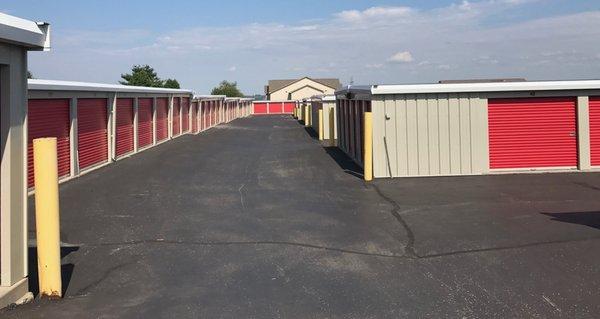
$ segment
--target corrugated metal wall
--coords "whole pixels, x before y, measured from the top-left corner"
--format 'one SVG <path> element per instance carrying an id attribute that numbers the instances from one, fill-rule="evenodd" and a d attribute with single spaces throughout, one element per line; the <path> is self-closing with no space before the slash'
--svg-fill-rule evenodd
<path id="1" fill-rule="evenodd" d="M 180 135 L 181 129 L 181 107 L 180 98 L 176 97 L 177 98 L 173 98 L 172 117 L 172 133 L 173 137 Z"/>
<path id="2" fill-rule="evenodd" d="M 162 141 L 168 138 L 168 98 L 157 98 L 156 101 L 157 104 L 156 109 L 156 141 Z"/>
<path id="3" fill-rule="evenodd" d="M 153 98 L 139 98 L 138 101 L 138 146 L 141 148 L 151 145 L 153 142 Z"/>
<path id="4" fill-rule="evenodd" d="M 457 175 L 480 174 L 488 171 L 488 118 L 487 101 L 476 94 L 419 94 L 417 95 L 391 95 L 379 96 L 373 102 L 373 153 L 374 177 L 382 177 Z"/>
<path id="5" fill-rule="evenodd" d="M 189 113 L 189 99 L 187 98 L 182 98 L 181 101 L 181 110 L 182 128 L 182 132 L 184 133 L 189 132 L 190 127 L 189 118 L 190 114 Z"/>
<path id="6" fill-rule="evenodd" d="M 44 137 L 56 137 L 57 141 L 58 171 L 59 177 L 68 176 L 70 173 L 70 99 L 30 99 L 28 103 L 28 187 L 34 186 L 33 161 L 33 139 Z"/>
<path id="7" fill-rule="evenodd" d="M 108 134 L 107 127 L 108 123 L 107 106 L 107 99 L 100 99 L 86 98 L 77 100 L 78 146 L 78 160 L 80 169 L 84 169 L 94 165 L 103 163 L 108 161 Z"/>
<path id="8" fill-rule="evenodd" d="M 131 152 L 134 150 L 134 100 L 131 98 L 118 98 L 116 105 L 116 126 L 115 130 L 116 138 L 116 146 L 115 152 L 116 156 L 121 156 Z"/>
<path id="9" fill-rule="evenodd" d="M 199 124 L 198 107 L 198 102 L 192 102 L 191 107 L 191 111 L 192 129 L 192 133 L 196 133 L 200 130 L 198 128 Z"/>

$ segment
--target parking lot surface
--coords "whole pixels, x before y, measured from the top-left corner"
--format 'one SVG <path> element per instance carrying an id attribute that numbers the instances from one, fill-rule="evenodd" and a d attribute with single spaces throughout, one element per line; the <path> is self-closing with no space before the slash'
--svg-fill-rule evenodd
<path id="1" fill-rule="evenodd" d="M 184 136 L 61 185 L 60 194 L 65 299 L 57 301 L 41 300 L 0 312 L 0 316 L 10 318 L 422 318 L 598 318 L 600 312 L 600 173 L 508 175 L 380 180 L 367 184 L 361 180 L 360 171 L 335 148 L 324 148 L 300 125 L 288 115 L 243 118 L 195 136 Z"/>

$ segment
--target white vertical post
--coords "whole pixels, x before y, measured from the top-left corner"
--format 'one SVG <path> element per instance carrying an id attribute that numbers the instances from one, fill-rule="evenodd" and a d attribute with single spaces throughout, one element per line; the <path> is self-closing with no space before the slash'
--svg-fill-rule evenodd
<path id="1" fill-rule="evenodd" d="M 109 133 L 108 136 L 108 145 L 109 143 L 108 152 L 108 162 L 114 161 L 116 156 L 116 126 L 117 106 L 116 108 L 117 100 L 117 93 L 115 92 L 108 100 L 107 106 L 108 110 L 109 117 L 107 125 L 108 125 L 107 129 Z"/>
<path id="2" fill-rule="evenodd" d="M 157 123 L 156 124 L 157 115 L 157 99 L 158 98 L 154 97 L 151 99 L 153 100 L 152 105 L 152 145 L 156 145 L 157 140 L 156 137 L 157 133 L 156 135 Z"/>
<path id="3" fill-rule="evenodd" d="M 71 177 L 77 176 L 79 173 L 78 143 L 78 117 L 77 98 L 75 97 L 70 99 L 70 174 Z"/>
<path id="4" fill-rule="evenodd" d="M 133 127 L 134 133 L 133 131 L 134 143 L 134 153 L 138 153 L 138 144 L 139 146 L 138 137 L 138 118 L 139 98 L 135 96 L 134 100 L 133 111 L 134 116 L 133 123 Z"/>
<path id="5" fill-rule="evenodd" d="M 577 133 L 576 131 L 578 146 L 578 150 L 579 154 L 578 159 L 578 166 L 579 170 L 587 170 L 591 169 L 591 155 L 590 132 L 589 109 L 589 96 L 578 96 L 577 99 Z"/>

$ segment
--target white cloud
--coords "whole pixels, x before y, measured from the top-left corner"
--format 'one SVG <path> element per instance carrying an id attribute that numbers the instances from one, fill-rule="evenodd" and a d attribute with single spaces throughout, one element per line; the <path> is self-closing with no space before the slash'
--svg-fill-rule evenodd
<path id="1" fill-rule="evenodd" d="M 389 62 L 400 63 L 406 63 L 411 62 L 414 60 L 412 54 L 408 51 L 400 51 L 402 52 L 398 52 L 390 57 L 388 60 Z"/>
<path id="2" fill-rule="evenodd" d="M 533 79 L 593 78 L 600 74 L 600 42 L 592 40 L 600 38 L 600 10 L 544 17 L 517 22 L 503 17 L 524 11 L 533 0 L 482 0 L 456 4 L 428 10 L 404 7 L 375 7 L 364 10 L 347 10 L 333 15 L 331 19 L 315 20 L 299 24 L 259 23 L 227 27 L 197 27 L 158 33 L 143 30 L 81 31 L 53 32 L 53 50 L 47 53 L 30 52 L 30 68 L 37 77 L 107 82 L 113 83 L 134 64 L 151 64 L 162 77 L 177 78 L 183 86 L 201 92 L 208 91 L 225 77 L 238 81 L 245 93 L 260 92 L 268 79 L 294 77 L 303 75 L 360 79 L 361 83 L 433 82 L 443 78 L 463 78 L 517 76 Z M 398 63 L 394 68 L 386 68 L 387 63 Z M 235 65 L 235 72 L 222 72 Z M 577 48 L 576 52 L 563 48 Z"/>
<path id="3" fill-rule="evenodd" d="M 238 69 L 237 68 L 236 66 L 232 66 L 228 68 L 228 71 L 233 72 L 234 72 Z"/>

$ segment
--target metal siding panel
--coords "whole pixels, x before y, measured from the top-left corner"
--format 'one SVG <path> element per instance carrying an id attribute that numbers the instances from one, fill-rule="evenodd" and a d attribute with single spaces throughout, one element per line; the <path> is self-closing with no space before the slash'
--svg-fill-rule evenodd
<path id="1" fill-rule="evenodd" d="M 464 93 L 459 95 L 460 135 L 460 143 L 461 165 L 461 174 L 467 174 L 471 173 L 471 138 L 470 131 L 471 133 L 470 105 L 470 101 L 469 94 Z"/>
<path id="2" fill-rule="evenodd" d="M 408 176 L 408 155 L 407 146 L 408 148 L 407 139 L 407 119 L 406 96 L 402 95 L 395 95 L 394 98 L 396 113 L 396 121 L 395 121 L 397 141 L 397 152 L 396 150 L 397 158 L 397 165 L 396 176 Z"/>
<path id="3" fill-rule="evenodd" d="M 28 167 L 28 187 L 34 187 L 33 156 L 33 139 L 47 137 L 53 137 L 57 138 L 57 147 L 58 173 L 59 177 L 68 176 L 70 173 L 70 99 L 30 99 L 28 102 L 28 155 L 27 159 Z"/>
<path id="4" fill-rule="evenodd" d="M 383 144 L 383 140 L 385 123 L 385 119 L 384 102 L 381 96 L 376 99 L 377 100 L 372 101 L 373 125 L 373 169 L 374 177 L 380 178 L 383 177 L 388 177 L 386 171 L 385 166 L 385 162 Z"/>
<path id="5" fill-rule="evenodd" d="M 116 125 L 115 129 L 116 137 L 116 142 L 115 153 L 117 157 L 128 153 L 134 151 L 134 111 L 133 113 L 134 100 L 130 98 L 118 98 L 116 104 Z"/>
<path id="6" fill-rule="evenodd" d="M 172 125 L 172 127 L 173 136 L 178 136 L 180 133 L 180 115 L 181 109 L 180 99 L 178 98 L 174 98 L 173 101 Z"/>
<path id="7" fill-rule="evenodd" d="M 407 122 L 407 153 L 408 159 L 407 163 L 408 169 L 408 176 L 414 176 L 419 175 L 419 164 L 418 125 L 418 120 L 417 101 L 415 95 L 407 95 L 406 98 Z"/>
<path id="8" fill-rule="evenodd" d="M 162 141 L 168 138 L 168 98 L 157 98 L 156 122 L 157 120 L 156 127 L 156 141 Z"/>
<path id="9" fill-rule="evenodd" d="M 384 149 L 385 166 L 387 170 L 387 175 L 393 176 L 397 176 L 398 166 L 397 145 L 398 143 L 396 134 L 397 134 L 396 122 L 397 120 L 397 113 L 395 101 L 395 96 L 391 95 L 385 95 L 384 100 L 385 121 L 384 130 L 385 134 L 383 143 Z"/>
<path id="10" fill-rule="evenodd" d="M 428 157 L 429 175 L 440 175 L 440 165 L 439 142 L 440 142 L 439 135 L 439 123 L 438 108 L 437 99 L 436 95 L 432 94 L 428 94 L 427 97 L 428 119 Z"/>
<path id="11" fill-rule="evenodd" d="M 449 113 L 449 136 L 450 166 L 450 173 L 453 175 L 457 175 L 461 174 L 461 165 L 460 124 L 460 106 L 457 94 L 452 93 L 448 95 Z"/>
<path id="12" fill-rule="evenodd" d="M 520 168 L 567 167 L 573 167 L 577 166 L 576 111 L 574 98 L 555 98 L 489 99 L 489 120 L 490 169 Z"/>
<path id="13" fill-rule="evenodd" d="M 590 146 L 591 166 L 600 166 L 600 96 L 593 96 L 589 98 L 589 117 L 590 139 Z"/>
<path id="14" fill-rule="evenodd" d="M 471 173 L 474 174 L 481 174 L 489 171 L 489 159 L 488 136 L 488 125 L 487 100 L 480 98 L 478 94 L 471 94 L 471 154 L 472 162 Z"/>
<path id="15" fill-rule="evenodd" d="M 152 110 L 153 98 L 138 98 L 138 144 L 140 148 L 150 145 L 153 141 L 153 117 Z"/>
<path id="16" fill-rule="evenodd" d="M 419 175 L 429 175 L 429 149 L 428 145 L 429 141 L 428 134 L 428 113 L 426 95 L 417 95 L 417 140 L 418 144 L 417 149 L 418 151 Z"/>
<path id="17" fill-rule="evenodd" d="M 82 169 L 104 162 L 108 161 L 108 138 L 107 125 L 108 121 L 107 106 L 107 99 L 77 99 L 78 129 L 78 150 L 79 168 Z"/>
<path id="18" fill-rule="evenodd" d="M 448 94 L 440 94 L 436 96 L 438 104 L 439 142 L 440 170 L 440 174 L 445 175 L 451 174 L 450 165 L 450 143 L 449 120 L 449 113 Z"/>

